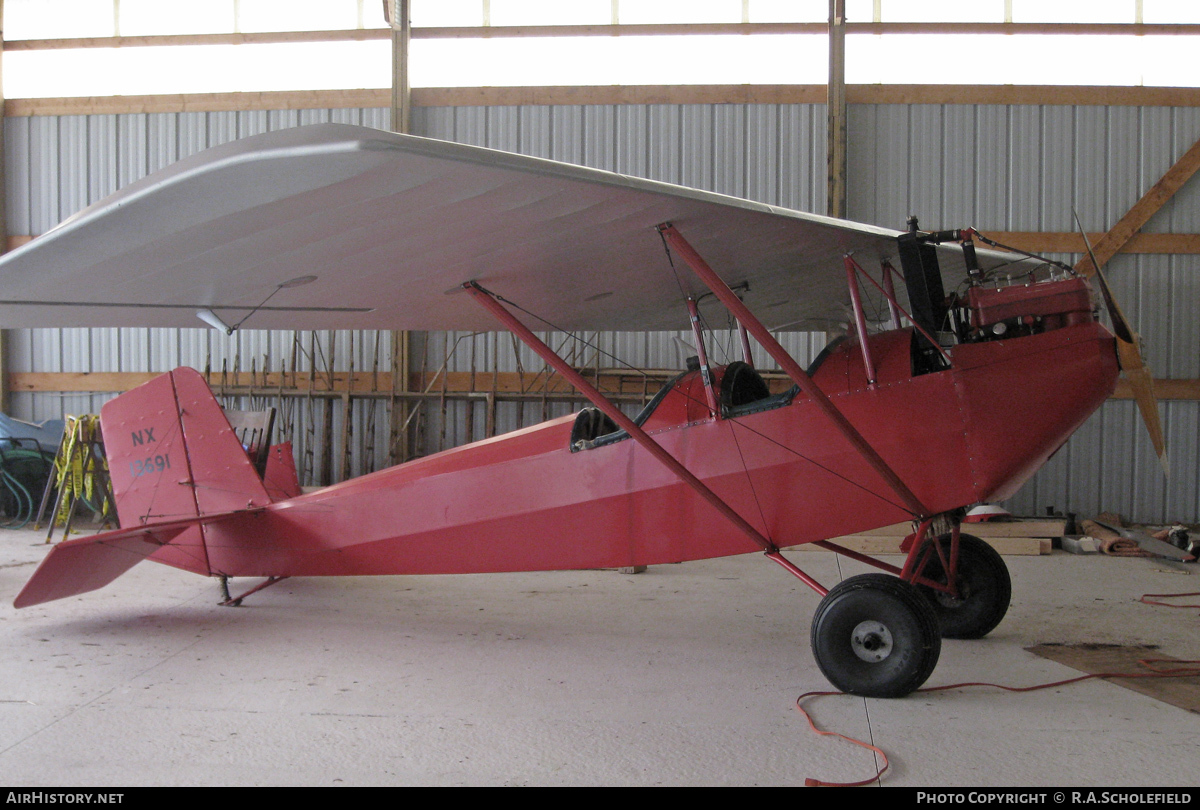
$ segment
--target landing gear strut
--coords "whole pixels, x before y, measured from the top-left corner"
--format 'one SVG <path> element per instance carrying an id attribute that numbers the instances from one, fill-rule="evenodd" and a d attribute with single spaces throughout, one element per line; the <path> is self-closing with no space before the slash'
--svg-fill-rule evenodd
<path id="1" fill-rule="evenodd" d="M 930 604 L 940 623 L 942 636 L 946 638 L 975 639 L 983 637 L 998 625 L 1006 613 L 1011 599 L 1011 582 L 1008 570 L 1000 554 L 986 542 L 972 535 L 960 534 L 954 595 L 926 586 L 917 587 Z M 934 540 L 928 540 L 922 553 L 929 555 L 922 574 L 926 578 L 942 584 L 948 583 L 943 559 L 949 561 L 951 553 L 951 535 L 944 535 Z M 938 556 L 934 541 L 942 548 L 942 556 Z"/>

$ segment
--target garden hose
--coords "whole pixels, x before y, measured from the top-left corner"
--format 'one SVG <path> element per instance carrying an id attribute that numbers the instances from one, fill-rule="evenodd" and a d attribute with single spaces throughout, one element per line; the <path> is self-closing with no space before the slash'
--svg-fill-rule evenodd
<path id="1" fill-rule="evenodd" d="M 0 511 L 8 518 L 0 523 L 0 528 L 22 528 L 33 519 L 37 505 L 34 495 L 43 491 L 53 469 L 51 457 L 39 449 L 28 449 L 19 446 L 0 448 Z"/>

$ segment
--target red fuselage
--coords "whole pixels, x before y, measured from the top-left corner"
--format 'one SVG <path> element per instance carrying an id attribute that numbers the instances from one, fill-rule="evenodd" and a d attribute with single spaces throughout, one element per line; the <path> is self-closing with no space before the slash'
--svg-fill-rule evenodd
<path id="1" fill-rule="evenodd" d="M 752 542 L 636 442 L 626 439 L 572 452 L 570 441 L 574 417 L 563 418 L 430 456 L 188 531 L 202 533 L 208 564 L 191 564 L 163 553 L 151 558 L 204 573 L 234 576 L 285 576 L 460 573 L 617 567 L 685 561 L 759 550 Z M 1118 372 L 1113 337 L 1091 318 L 1042 333 L 954 346 L 951 368 L 913 376 L 910 329 L 887 332 L 869 339 L 878 381 L 868 387 L 859 344 L 848 341 L 835 348 L 814 374 L 814 381 L 933 514 L 975 503 L 1009 498 L 1111 394 Z M 784 547 L 866 530 L 912 518 L 896 496 L 803 392 L 759 411 L 728 417 L 710 415 L 698 371 L 677 380 L 642 425 L 657 442 L 778 546 Z"/>

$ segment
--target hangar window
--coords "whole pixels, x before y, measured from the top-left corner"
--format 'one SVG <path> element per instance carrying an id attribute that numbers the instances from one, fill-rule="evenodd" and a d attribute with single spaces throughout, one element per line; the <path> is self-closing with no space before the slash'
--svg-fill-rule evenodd
<path id="1" fill-rule="evenodd" d="M 4 95 L 9 98 L 28 98 L 290 90 L 381 89 L 391 87 L 391 37 L 384 20 L 382 0 L 212 0 L 202 3 L 165 3 L 160 0 L 5 0 Z M 413 88 L 570 85 L 823 85 L 827 80 L 827 0 L 437 0 L 411 0 L 412 36 L 409 63 Z M 1200 63 L 1192 57 L 1200 23 L 1200 3 L 1188 0 L 937 0 L 847 0 L 847 82 L 854 84 L 1093 85 L 1200 86 Z"/>

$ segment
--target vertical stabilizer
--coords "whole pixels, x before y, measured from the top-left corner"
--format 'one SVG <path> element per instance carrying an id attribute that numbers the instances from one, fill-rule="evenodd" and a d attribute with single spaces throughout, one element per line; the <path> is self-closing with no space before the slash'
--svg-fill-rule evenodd
<path id="1" fill-rule="evenodd" d="M 120 522 L 122 529 L 265 506 L 271 501 L 258 475 L 204 379 L 193 369 L 181 368 L 161 376 L 107 403 L 102 409 L 101 423 Z"/>

